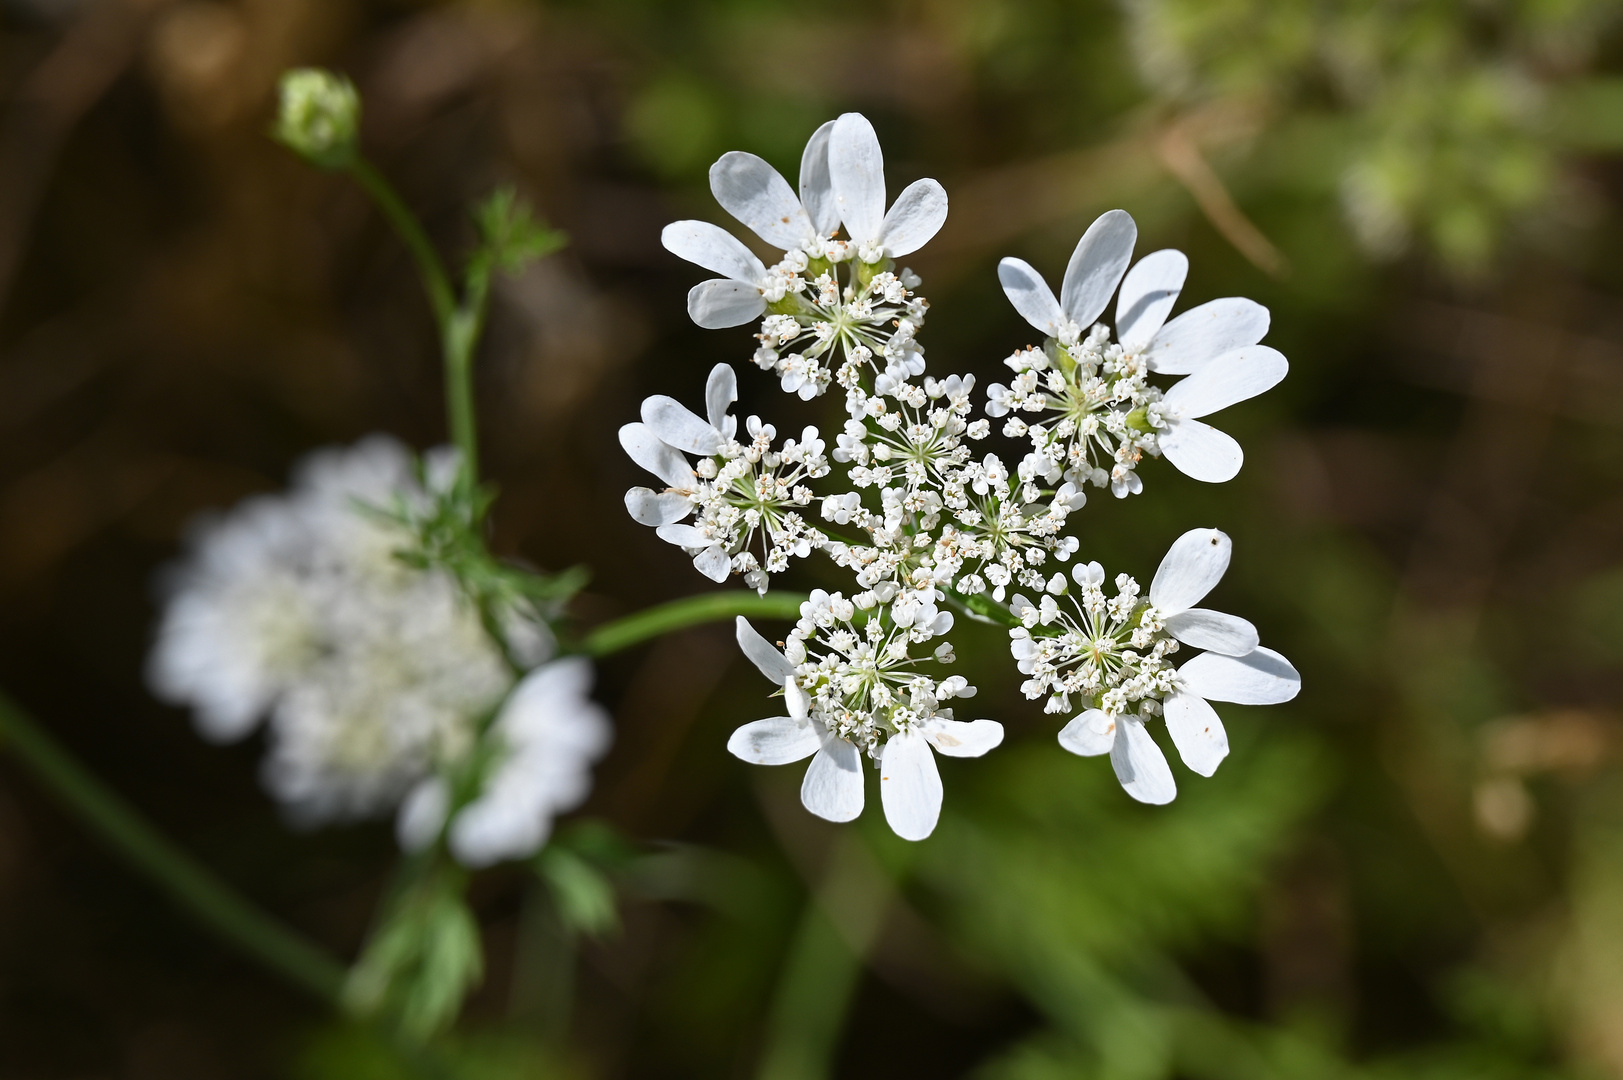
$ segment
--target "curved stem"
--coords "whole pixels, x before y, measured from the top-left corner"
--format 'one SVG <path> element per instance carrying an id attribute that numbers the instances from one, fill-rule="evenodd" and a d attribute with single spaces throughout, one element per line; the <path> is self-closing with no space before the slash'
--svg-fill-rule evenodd
<path id="1" fill-rule="evenodd" d="M 297 986 L 329 1004 L 337 1005 L 345 975 L 342 966 L 318 948 L 241 897 L 149 825 L 134 809 L 100 783 L 38 727 L 13 701 L 0 693 L 0 748 L 13 752 L 60 803 L 132 865 L 212 929 L 222 939 Z"/>
<path id="2" fill-rule="evenodd" d="M 478 480 L 478 447 L 472 387 L 472 359 L 482 332 L 488 306 L 489 271 L 470 275 L 468 294 L 460 304 L 450 277 L 420 222 L 385 179 L 368 161 L 358 155 L 349 166 L 353 175 L 378 206 L 413 255 L 436 318 L 445 370 L 446 404 L 450 436 L 462 456 L 463 469 L 470 481 Z"/>
<path id="3" fill-rule="evenodd" d="M 752 592 L 726 591 L 684 598 L 656 605 L 598 626 L 579 642 L 579 651 L 587 656 L 599 657 L 611 654 L 657 636 L 690 626 L 741 615 L 780 619 L 798 619 L 801 604 L 807 600 L 806 594 L 772 594 L 760 596 Z"/>
<path id="4" fill-rule="evenodd" d="M 456 307 L 455 293 L 450 280 L 430 240 L 415 216 L 379 172 L 364 158 L 357 156 L 350 165 L 350 172 L 373 199 L 414 257 L 443 337 Z"/>

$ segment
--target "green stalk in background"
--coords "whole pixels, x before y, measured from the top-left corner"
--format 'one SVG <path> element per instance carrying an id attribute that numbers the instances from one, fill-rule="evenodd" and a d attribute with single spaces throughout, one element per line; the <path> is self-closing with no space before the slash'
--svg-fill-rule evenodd
<path id="1" fill-rule="evenodd" d="M 36 775 L 53 797 L 135 868 L 229 944 L 283 978 L 328 1004 L 337 1004 L 345 976 L 343 966 L 320 949 L 231 890 L 149 824 L 134 809 L 100 783 L 42 731 L 11 699 L 0 693 L 0 748 L 10 752 Z"/>

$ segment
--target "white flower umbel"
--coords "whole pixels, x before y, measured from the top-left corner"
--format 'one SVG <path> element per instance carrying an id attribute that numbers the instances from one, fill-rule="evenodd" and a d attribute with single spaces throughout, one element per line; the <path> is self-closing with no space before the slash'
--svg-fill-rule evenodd
<path id="1" fill-rule="evenodd" d="M 447 840 L 453 856 L 469 868 L 481 868 L 504 860 L 525 858 L 541 849 L 550 835 L 555 815 L 576 808 L 591 790 L 590 766 L 608 749 L 613 733 L 606 711 L 589 698 L 593 675 L 589 661 L 574 657 L 553 661 L 528 674 L 512 691 L 486 734 L 495 758 L 486 774 L 479 794 L 450 818 Z M 442 776 L 433 776 L 419 783 L 403 802 L 396 822 L 400 843 L 407 850 L 418 850 L 432 842 L 445 825 L 451 801 L 450 787 Z"/>
<path id="2" fill-rule="evenodd" d="M 175 576 L 147 672 L 155 693 L 173 703 L 191 705 L 201 733 L 217 742 L 240 739 L 269 717 L 270 752 L 265 764 L 266 783 L 296 818 L 310 822 L 375 814 L 386 809 L 439 759 L 464 752 L 475 737 L 477 719 L 498 703 L 513 679 L 499 650 L 449 574 L 407 566 L 394 556 L 409 540 L 402 526 L 366 508 L 427 501 L 406 450 L 393 440 L 375 436 L 351 447 L 314 453 L 300 468 L 288 494 L 254 498 L 197 533 L 189 562 Z M 431 454 L 426 476 L 431 486 L 450 480 L 455 458 Z"/>
<path id="3" fill-rule="evenodd" d="M 978 758 L 1002 742 L 1003 726 L 992 720 L 958 721 L 943 701 L 974 696 L 976 691 L 960 675 L 937 680 L 914 669 L 931 658 L 910 657 L 910 645 L 934 637 L 935 627 L 911 631 L 885 630 L 877 617 L 856 623 L 857 608 L 842 596 L 818 591 L 802 607 L 802 616 L 782 653 L 763 638 L 740 616 L 736 636 L 745 654 L 784 695 L 788 714 L 756 721 L 734 731 L 727 748 L 741 760 L 764 765 L 786 764 L 813 757 L 801 788 L 802 803 L 814 814 L 837 823 L 855 819 L 866 802 L 861 760 L 865 752 L 879 769 L 881 800 L 889 826 L 903 839 L 920 840 L 934 832 L 944 795 L 933 753 Z M 943 612 L 936 624 L 944 634 L 952 618 Z"/>
<path id="4" fill-rule="evenodd" d="M 1115 578 L 1116 596 L 1104 596 L 1104 571 L 1096 562 L 1077 566 L 1072 574 L 1080 589 L 1073 596 L 1060 576 L 1038 605 L 1017 596 L 1012 608 L 1025 624 L 1011 631 L 1011 649 L 1021 671 L 1030 677 L 1022 688 L 1028 699 L 1048 695 L 1048 712 L 1070 711 L 1077 699 L 1087 707 L 1058 734 L 1061 746 L 1084 757 L 1108 753 L 1123 788 L 1138 801 L 1160 804 L 1172 801 L 1177 789 L 1165 758 L 1144 725 L 1164 712 L 1168 731 L 1185 764 L 1200 775 L 1211 776 L 1228 752 L 1227 735 L 1209 700 L 1269 705 L 1291 700 L 1300 688 L 1300 676 L 1282 655 L 1260 647 L 1254 626 L 1238 617 L 1194 606 L 1219 582 L 1231 559 L 1231 541 L 1218 530 L 1198 529 L 1184 534 L 1172 545 L 1154 577 L 1147 600 L 1141 598 L 1138 584 L 1125 574 Z M 1207 650 L 1174 670 L 1170 657 L 1181 645 Z"/>
<path id="5" fill-rule="evenodd" d="M 752 415 L 746 422 L 747 443 L 736 440 L 736 419 L 724 413 L 736 396 L 735 375 L 724 363 L 713 368 L 707 387 L 708 422 L 670 398 L 656 395 L 643 402 L 643 422 L 622 426 L 619 439 L 631 458 L 670 485 L 662 493 L 639 487 L 626 492 L 626 506 L 636 520 L 656 527 L 658 536 L 692 554 L 695 567 L 712 580 L 724 581 L 735 571 L 764 595 L 771 575 L 786 570 L 791 557 L 805 558 L 825 540 L 822 533 L 808 524 L 800 512 L 813 500 L 805 481 L 824 477 L 830 468 L 816 427 L 805 427 L 799 441 L 790 438 L 774 450 L 775 429 Z M 758 533 L 761 538 L 760 557 L 751 550 Z M 690 465 L 684 454 L 700 455 L 697 467 Z M 692 524 L 680 523 L 691 514 Z"/>
<path id="6" fill-rule="evenodd" d="M 1239 472 L 1244 456 L 1236 441 L 1198 419 L 1268 390 L 1284 378 L 1289 365 L 1278 351 L 1258 344 L 1270 325 L 1266 309 L 1244 298 L 1217 299 L 1166 321 L 1184 284 L 1188 258 L 1171 248 L 1153 252 L 1128 269 L 1137 233 L 1130 215 L 1115 209 L 1098 218 L 1079 241 L 1067 268 L 1058 301 L 1038 272 L 1022 260 L 1006 257 L 999 265 L 999 279 L 1016 310 L 1048 338 L 1042 348 L 1017 351 L 1004 362 L 1017 374 L 1010 386 L 989 386 L 989 416 L 1010 416 L 1004 434 L 1030 438 L 1032 450 L 1021 467 L 1022 476 L 1109 486 L 1117 498 L 1139 493 L 1143 483 L 1135 470 L 1145 454 L 1163 455 L 1188 476 L 1208 482 L 1224 482 Z M 1115 343 L 1103 324 L 1095 325 L 1118 286 Z M 1149 381 L 1150 374 L 1187 374 L 1191 376 L 1164 393 Z"/>
<path id="7" fill-rule="evenodd" d="M 838 383 L 848 416 L 826 460 L 816 430 L 776 451 L 772 426 L 752 416 L 743 442 L 726 410 L 736 397 L 734 374 L 725 364 L 711 372 L 704 419 L 670 398 L 651 397 L 620 439 L 631 457 L 667 485 L 627 492 L 630 514 L 691 554 L 699 571 L 719 582 L 737 573 L 761 591 L 791 560 L 820 550 L 854 577 L 850 592 L 814 592 L 781 654 L 741 624 L 740 644 L 784 696 L 786 714 L 740 727 L 729 745 L 737 756 L 763 764 L 812 759 L 801 794 L 808 809 L 829 819 L 850 820 L 863 807 L 862 754 L 878 763 L 887 819 L 904 838 L 928 835 L 940 810 L 933 752 L 978 756 L 1002 739 L 995 722 L 957 722 L 943 703 L 970 692 L 961 676 L 950 675 L 952 609 L 1016 628 L 1014 648 L 1030 698 L 1046 698 L 1049 712 L 1084 712 L 1067 730 L 1066 745 L 1110 752 L 1134 797 L 1163 802 L 1174 794 L 1171 775 L 1142 722 L 1164 713 L 1191 768 L 1210 773 L 1227 744 L 1206 700 L 1277 700 L 1297 679 L 1282 658 L 1259 648 L 1246 623 L 1200 609 L 1159 576 L 1147 602 L 1125 576 L 1109 598 L 1096 562 L 1075 569 L 1076 596 L 1054 563 L 1068 563 L 1081 544 L 1068 530 L 1090 483 L 1124 497 L 1143 489 L 1136 467 L 1145 455 L 1161 455 L 1200 480 L 1227 480 L 1240 465 L 1239 447 L 1200 418 L 1269 388 L 1286 373 L 1284 357 L 1257 344 L 1269 325 L 1266 310 L 1245 299 L 1216 300 L 1169 321 L 1188 263 L 1178 251 L 1155 251 L 1129 270 L 1137 227 L 1121 210 L 1100 217 L 1076 246 L 1058 300 L 1029 265 L 1005 259 L 999 273 L 1014 305 L 1048 340 L 1009 358 L 1015 382 L 990 387 L 985 412 L 1031 448 L 1014 466 L 971 445 L 991 434 L 991 420 L 974 418 L 973 375 L 928 376 L 918 335 L 926 308 L 915 276 L 893 264 L 934 235 L 945 219 L 947 197 L 933 180 L 908 185 L 887 211 L 882 155 L 871 124 L 848 113 L 817 131 L 803 158 L 801 198 L 756 157 L 730 153 L 711 172 L 717 199 L 785 257 L 769 270 L 719 228 L 681 221 L 666 231 L 667 246 L 729 276 L 694 293 L 735 298 L 737 318 L 715 319 L 719 301 L 689 305 L 700 325 L 724 325 L 763 315 L 756 360 L 788 392 L 807 399 Z M 1181 643 L 1209 650 L 1178 670 L 1170 658 Z M 1116 341 L 1098 320 L 1117 289 Z M 1228 552 L 1226 537 L 1205 530 L 1201 542 Z M 1167 567 L 1182 566 L 1188 536 L 1169 554 Z M 1155 384 L 1156 375 L 1188 375 L 1169 390 Z M 1013 589 L 1042 595 L 1036 605 Z"/>
<path id="8" fill-rule="evenodd" d="M 860 114 L 847 114 L 818 128 L 803 153 L 799 199 L 777 172 L 756 156 L 732 151 L 711 168 L 711 187 L 718 201 L 766 242 L 784 251 L 783 259 L 769 269 L 735 237 L 708 222 L 682 221 L 666 226 L 661 240 L 672 253 L 722 275 L 689 291 L 688 313 L 701 327 L 718 328 L 744 324 L 764 314 L 755 362 L 778 375 L 783 389 L 810 400 L 837 379 L 846 390 L 858 384 L 865 370 L 883 371 L 896 380 L 923 373 L 923 357 L 915 338 L 929 305 L 911 291 L 920 283 L 910 271 L 894 272 L 889 261 L 918 249 L 939 230 L 948 210 L 945 192 L 935 180 L 919 180 L 905 188 L 887 214 L 882 154 L 872 126 Z M 847 238 L 834 238 L 843 220 Z"/>

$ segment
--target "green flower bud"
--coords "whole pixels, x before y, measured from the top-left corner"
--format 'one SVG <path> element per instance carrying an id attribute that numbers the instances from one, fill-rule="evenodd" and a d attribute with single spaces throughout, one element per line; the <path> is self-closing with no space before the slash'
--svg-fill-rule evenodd
<path id="1" fill-rule="evenodd" d="M 1143 433 L 1153 432 L 1154 427 L 1147 418 L 1147 408 L 1139 407 L 1129 412 L 1125 421 L 1128 428 Z"/>
<path id="2" fill-rule="evenodd" d="M 271 133 L 273 137 L 314 164 L 326 168 L 343 168 L 354 159 L 361 108 L 360 97 L 349 79 L 321 69 L 305 68 L 285 71 L 279 83 L 279 112 Z"/>

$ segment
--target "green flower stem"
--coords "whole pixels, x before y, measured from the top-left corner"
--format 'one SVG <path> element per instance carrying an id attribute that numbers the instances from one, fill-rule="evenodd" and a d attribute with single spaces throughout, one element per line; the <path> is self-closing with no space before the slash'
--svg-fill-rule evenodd
<path id="1" fill-rule="evenodd" d="M 457 306 L 451 280 L 431 242 L 418 220 L 380 173 L 367 161 L 358 155 L 349 164 L 349 172 L 371 197 L 411 252 L 416 262 L 435 315 L 443 333 Z"/>
<path id="2" fill-rule="evenodd" d="M 0 749 L 12 751 L 58 801 L 132 865 L 213 930 L 221 939 L 322 1001 L 337 1005 L 345 969 L 320 949 L 240 897 L 163 836 L 117 795 L 108 790 L 40 729 L 11 699 L 0 693 Z"/>
<path id="3" fill-rule="evenodd" d="M 805 594 L 771 594 L 763 596 L 743 591 L 725 591 L 684 598 L 657 605 L 599 626 L 581 640 L 577 651 L 592 657 L 606 656 L 657 636 L 694 625 L 742 615 L 773 619 L 795 619 L 799 617 L 800 605 L 808 599 Z"/>
<path id="4" fill-rule="evenodd" d="M 472 362 L 488 310 L 488 275 L 481 275 L 471 283 L 466 298 L 459 303 L 450 277 L 420 222 L 378 170 L 358 154 L 349 165 L 350 173 L 369 194 L 414 257 L 440 333 L 445 374 L 448 421 L 451 438 L 462 456 L 463 468 L 471 481 L 478 478 L 477 432 L 472 387 Z"/>

